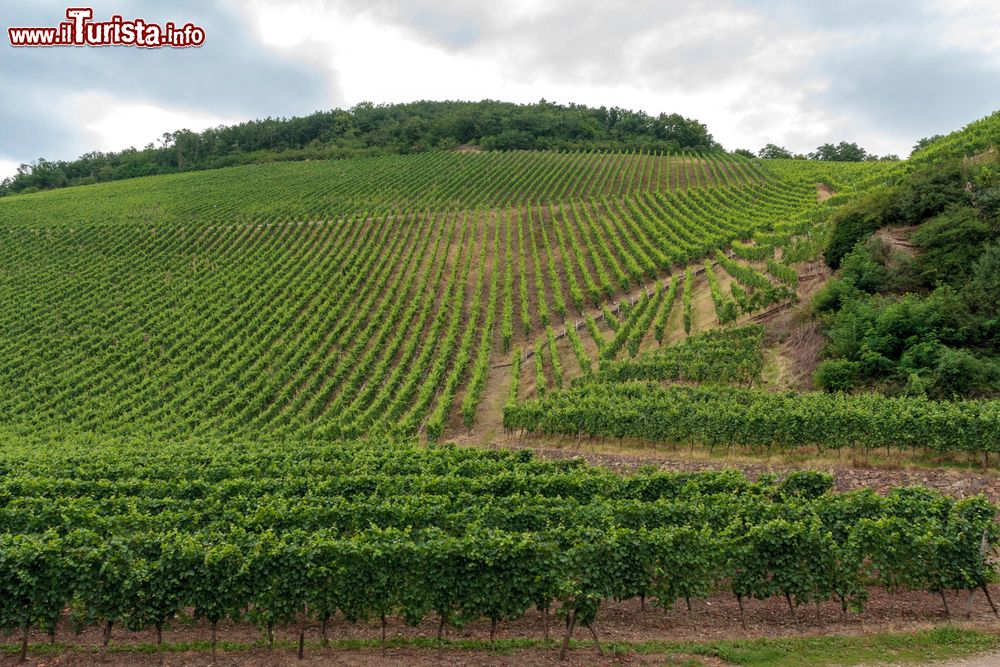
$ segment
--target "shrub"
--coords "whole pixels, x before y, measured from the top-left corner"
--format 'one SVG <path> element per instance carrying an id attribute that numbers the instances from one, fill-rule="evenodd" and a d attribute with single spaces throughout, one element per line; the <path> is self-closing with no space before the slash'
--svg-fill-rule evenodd
<path id="1" fill-rule="evenodd" d="M 944 398 L 986 394 L 996 390 L 1000 376 L 1000 368 L 991 360 L 978 357 L 968 350 L 942 347 L 933 376 L 933 385 L 928 391 L 933 397 Z"/>
<path id="2" fill-rule="evenodd" d="M 896 194 L 896 205 L 903 222 L 907 224 L 917 224 L 929 217 L 934 216 L 955 205 L 970 203 L 969 193 L 965 189 L 965 178 L 960 161 L 950 161 L 912 173 Z"/>
<path id="3" fill-rule="evenodd" d="M 902 222 L 896 203 L 896 189 L 887 189 L 868 196 L 855 203 L 847 205 L 837 211 L 832 218 L 834 226 L 830 241 L 824 255 L 825 262 L 833 269 L 839 269 L 842 259 L 861 241 L 883 226 Z"/>
<path id="4" fill-rule="evenodd" d="M 833 489 L 834 479 L 831 474 L 819 471 L 797 471 L 791 473 L 780 483 L 779 488 L 781 495 L 786 498 L 795 497 L 806 499 L 815 499 Z"/>
<path id="5" fill-rule="evenodd" d="M 974 263 L 971 270 L 972 277 L 965 289 L 967 300 L 971 306 L 979 312 L 991 317 L 995 317 L 1000 314 L 1000 243 L 987 246 L 985 250 Z"/>
<path id="6" fill-rule="evenodd" d="M 963 283 L 968 279 L 973 265 L 983 251 L 984 245 L 991 235 L 989 225 L 980 219 L 977 211 L 969 206 L 951 208 L 937 215 L 920 226 L 912 236 L 912 241 L 922 250 L 915 258 L 914 266 L 917 275 L 923 283 L 932 286 Z"/>
<path id="7" fill-rule="evenodd" d="M 859 363 L 841 359 L 823 361 L 817 368 L 814 374 L 814 382 L 817 388 L 830 392 L 837 391 L 847 391 L 853 388 L 859 375 Z"/>
<path id="8" fill-rule="evenodd" d="M 852 282 L 848 280 L 843 280 L 835 279 L 828 282 L 828 284 L 818 291 L 813 299 L 812 304 L 813 311 L 817 313 L 833 312 L 841 309 L 846 302 L 855 297 L 858 291 Z"/>
<path id="9" fill-rule="evenodd" d="M 859 241 L 854 248 L 843 259 L 841 265 L 843 278 L 852 282 L 857 289 L 870 293 L 880 292 L 890 288 L 892 282 L 889 271 L 876 257 L 877 252 L 881 250 L 874 237 L 866 241 Z"/>

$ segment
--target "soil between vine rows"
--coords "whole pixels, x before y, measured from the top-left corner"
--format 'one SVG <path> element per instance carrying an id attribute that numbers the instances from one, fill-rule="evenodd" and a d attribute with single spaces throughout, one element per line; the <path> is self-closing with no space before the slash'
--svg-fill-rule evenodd
<path id="1" fill-rule="evenodd" d="M 970 618 L 966 618 L 967 592 L 947 594 L 952 617 L 946 617 L 940 596 L 922 592 L 889 593 L 881 589 L 871 589 L 864 613 L 842 617 L 838 602 L 800 606 L 793 620 L 784 599 L 745 600 L 746 630 L 741 625 L 738 605 L 732 594 L 719 592 L 706 600 L 693 600 L 690 613 L 682 601 L 666 612 L 647 602 L 644 612 L 638 600 L 603 603 L 594 626 L 602 642 L 672 641 L 707 642 L 715 640 L 911 632 L 948 623 L 995 632 L 998 623 L 981 591 L 972 598 Z M 320 633 L 318 625 L 307 629 L 306 640 L 313 643 L 304 654 L 314 664 L 468 664 L 473 665 L 616 664 L 611 656 L 600 657 L 592 647 L 571 650 L 570 661 L 558 663 L 556 642 L 564 627 L 553 615 L 551 625 L 553 648 L 519 649 L 505 655 L 486 650 L 415 648 L 364 649 L 318 648 Z M 59 655 L 37 656 L 31 663 L 48 665 L 131 664 L 199 665 L 211 663 L 208 650 L 167 652 L 156 655 L 138 652 L 111 652 L 106 655 L 72 650 Z M 221 653 L 217 665 L 299 664 L 292 648 L 259 648 Z M 498 624 L 497 638 L 543 640 L 543 616 L 533 609 L 521 619 Z M 337 617 L 330 625 L 327 635 L 331 641 L 379 640 L 380 623 L 352 625 Z M 205 642 L 211 636 L 208 623 L 179 622 L 163 632 L 167 643 Z M 408 627 L 399 619 L 389 619 L 388 638 L 435 639 L 437 631 L 437 617 L 429 617 L 416 627 Z M 246 644 L 263 641 L 263 632 L 251 623 L 219 623 L 219 641 Z M 89 626 L 76 636 L 69 628 L 60 628 L 56 641 L 95 650 L 101 644 L 101 629 Z M 445 639 L 489 641 L 490 622 L 479 620 L 460 629 L 447 627 Z M 130 632 L 116 627 L 112 640 L 116 646 L 155 643 L 154 631 Z M 670 656 L 629 654 L 627 664 L 663 664 Z M 297 642 L 295 630 L 277 628 L 274 635 L 277 641 Z M 576 628 L 575 640 L 591 640 L 586 628 Z M 43 644 L 49 640 L 41 633 L 33 633 L 31 641 Z M 1000 601 L 1000 584 L 990 587 L 994 601 Z M 3 643 L 16 644 L 18 635 L 2 635 Z M 4 665 L 17 658 L 7 656 Z"/>

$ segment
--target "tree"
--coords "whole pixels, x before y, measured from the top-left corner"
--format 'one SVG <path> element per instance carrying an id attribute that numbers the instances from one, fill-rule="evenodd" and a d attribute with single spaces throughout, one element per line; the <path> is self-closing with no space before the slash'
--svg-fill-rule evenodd
<path id="1" fill-rule="evenodd" d="M 789 150 L 784 147 L 771 143 L 767 143 L 758 153 L 758 157 L 765 159 L 792 159 L 794 156 Z"/>
<path id="2" fill-rule="evenodd" d="M 852 142 L 842 141 L 836 145 L 829 143 L 824 144 L 820 146 L 813 152 L 808 154 L 808 158 L 814 160 L 842 162 L 858 162 L 865 161 L 869 154 L 865 149 Z"/>

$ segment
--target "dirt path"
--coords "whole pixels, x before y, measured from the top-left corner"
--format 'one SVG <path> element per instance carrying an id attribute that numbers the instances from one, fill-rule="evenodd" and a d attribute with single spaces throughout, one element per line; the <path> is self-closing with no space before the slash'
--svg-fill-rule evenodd
<path id="1" fill-rule="evenodd" d="M 825 636 L 854 636 L 878 633 L 905 633 L 931 628 L 945 623 L 994 632 L 997 622 L 982 594 L 972 598 L 969 618 L 965 618 L 967 594 L 949 593 L 949 604 L 956 617 L 948 620 L 938 595 L 916 592 L 887 593 L 880 589 L 871 589 L 864 613 L 843 616 L 838 602 L 800 606 L 793 619 L 783 599 L 744 600 L 746 629 L 741 628 L 739 604 L 730 593 L 719 592 L 704 600 L 692 600 L 690 611 L 682 600 L 667 610 L 635 600 L 603 603 L 593 626 L 602 643 L 655 641 L 676 642 L 706 642 L 738 639 Z M 570 650 L 568 663 L 559 663 L 556 646 L 518 650 L 505 655 L 482 650 L 418 648 L 362 648 L 356 642 L 378 642 L 380 622 L 351 624 L 338 617 L 332 620 L 327 635 L 339 648 L 319 649 L 320 631 L 314 626 L 306 630 L 306 662 L 312 664 L 385 665 L 505 665 L 529 667 L 536 665 L 600 665 L 621 664 L 611 656 L 600 656 L 592 647 Z M 299 665 L 292 648 L 298 635 L 287 629 L 274 630 L 280 648 L 246 647 L 262 640 L 262 631 L 252 624 L 221 622 L 218 640 L 243 645 L 242 651 L 220 651 L 219 665 Z M 209 665 L 212 655 L 206 650 L 146 654 L 141 652 L 114 652 L 102 657 L 99 653 L 71 652 L 30 663 L 52 665 Z M 541 642 L 544 638 L 543 615 L 533 609 L 519 620 L 497 624 L 497 640 Z M 437 637 L 437 617 L 430 616 L 415 626 L 407 626 L 398 618 L 389 618 L 388 635 L 389 640 L 426 641 Z M 209 636 L 208 624 L 182 622 L 165 630 L 164 639 L 173 644 L 204 642 Z M 446 627 L 445 640 L 487 642 L 491 636 L 489 621 L 471 622 L 461 629 Z M 100 645 L 101 629 L 90 626 L 77 635 L 61 627 L 57 639 L 77 647 L 94 648 Z M 132 632 L 114 629 L 112 640 L 117 647 L 155 642 L 152 631 Z M 662 664 L 672 656 L 628 654 L 618 657 L 628 664 Z M 552 618 L 550 636 L 555 640 L 562 629 L 558 619 Z M 573 639 L 590 640 L 589 634 L 582 627 Z M 46 643 L 46 637 L 35 633 L 32 642 Z M 2 636 L 5 643 L 15 643 L 15 635 Z M 993 596 L 1000 596 L 1000 586 L 993 586 Z M 341 648 L 352 641 L 356 645 L 352 649 Z M 708 658 L 705 664 L 723 664 Z M 11 664 L 12 655 L 1 664 Z"/>
<path id="2" fill-rule="evenodd" d="M 106 655 L 84 652 L 69 652 L 56 656 L 34 659 L 21 663 L 15 657 L 0 661 L 0 665 L 13 665 L 45 667 L 80 667 L 96 665 L 175 667 L 213 666 L 218 667 L 326 666 L 333 665 L 348 667 L 429 667 L 437 666 L 472 667 L 531 667 L 546 665 L 573 667 L 622 665 L 657 666 L 674 664 L 689 657 L 655 653 L 645 654 L 631 653 L 623 655 L 599 654 L 594 648 L 574 649 L 562 663 L 557 658 L 557 649 L 523 649 L 507 652 L 498 651 L 421 648 L 354 648 L 348 649 L 334 648 L 320 649 L 309 647 L 301 660 L 297 659 L 295 651 L 288 648 L 269 649 L 259 648 L 237 651 L 219 650 L 217 659 L 214 663 L 208 650 L 160 653 L 117 652 Z M 709 658 L 698 658 L 693 664 L 722 665 L 727 663 Z"/>
<path id="3" fill-rule="evenodd" d="M 506 402 L 511 380 L 510 367 L 490 367 L 480 403 L 476 411 L 472 429 L 466 427 L 460 410 L 453 410 L 448 427 L 448 432 L 453 434 L 449 441 L 464 445 L 472 445 L 479 442 L 488 441 L 503 437 L 502 431 L 503 409 Z M 455 405 L 461 405 L 457 400 Z"/>
<path id="4" fill-rule="evenodd" d="M 967 658 L 952 660 L 936 663 L 936 667 L 997 667 L 1000 663 L 1000 652 L 992 652 Z"/>
<path id="5" fill-rule="evenodd" d="M 935 667 L 997 667 L 1000 663 L 1000 652 L 991 652 L 972 657 L 946 661 L 935 663 Z"/>

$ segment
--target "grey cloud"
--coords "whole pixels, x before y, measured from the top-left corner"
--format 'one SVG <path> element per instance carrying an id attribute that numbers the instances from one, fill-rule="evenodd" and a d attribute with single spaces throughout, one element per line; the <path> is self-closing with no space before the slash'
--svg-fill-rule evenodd
<path id="1" fill-rule="evenodd" d="M 833 30 L 848 29 L 853 30 L 874 27 L 882 29 L 893 26 L 921 25 L 927 21 L 928 9 L 918 0 L 842 0 L 835 2 L 808 0 L 734 0 L 733 6 L 753 11 L 762 17 L 788 28 Z"/>
<path id="2" fill-rule="evenodd" d="M 495 32 L 499 17 L 504 10 L 503 6 L 486 3 L 476 3 L 458 0 L 418 0 L 412 3 L 401 0 L 323 0 L 322 4 L 339 8 L 353 14 L 368 14 L 383 22 L 397 25 L 405 29 L 421 41 L 433 44 L 450 51 L 457 52 L 476 46 Z"/>
<path id="3" fill-rule="evenodd" d="M 874 129 L 880 128 L 889 133 L 916 138 L 929 134 L 953 130 L 996 109 L 1000 104 L 1000 68 L 973 52 L 956 49 L 935 49 L 932 42 L 921 39 L 879 39 L 878 41 L 830 54 L 822 69 L 832 85 L 817 101 L 833 109 L 848 109 L 858 121 Z"/>
<path id="4" fill-rule="evenodd" d="M 855 0 L 834 3 L 803 0 L 708 0 L 696 4 L 647 0 L 583 3 L 564 0 L 548 3 L 520 18 L 502 4 L 456 0 L 313 0 L 349 15 L 363 13 L 382 25 L 391 25 L 460 59 L 469 55 L 494 60 L 507 80 L 578 87 L 625 85 L 637 89 L 661 91 L 664 106 L 679 93 L 689 97 L 720 89 L 744 91 L 739 98 L 712 110 L 737 120 L 732 125 L 751 135 L 774 134 L 776 140 L 809 142 L 796 150 L 811 150 L 816 127 L 830 127 L 829 141 L 877 135 L 902 149 L 920 136 L 955 128 L 1000 106 L 1000 71 L 976 51 L 944 48 L 938 40 L 941 19 L 927 0 L 874 2 Z M 134 49 L 26 50 L 6 55 L 0 66 L 0 83 L 5 90 L 87 88 L 238 117 L 302 114 L 326 106 L 353 103 L 337 93 L 335 73 L 318 64 L 313 68 L 306 50 L 285 59 L 263 48 L 232 6 L 185 0 L 165 8 L 161 2 L 109 0 L 99 11 L 152 18 L 193 20 L 206 26 L 209 38 L 202 50 L 138 52 Z M 0 154 L 22 155 L 26 145 L 37 146 L 28 157 L 62 151 L 80 137 L 66 128 L 54 127 L 28 110 L 5 105 L 0 111 L 0 128 L 11 126 L 36 135 L 38 140 L 23 140 L 11 130 L 0 129 Z M 8 20 L 56 22 L 65 5 L 47 3 L 7 10 Z M 779 103 L 787 119 L 809 119 L 811 128 L 778 126 L 772 114 Z M 664 108 L 646 111 L 685 111 L 698 117 L 699 111 Z M 79 153 L 89 147 L 72 145 Z"/>
<path id="5" fill-rule="evenodd" d="M 206 28 L 206 44 L 196 49 L 141 49 L 128 47 L 25 49 L 6 48 L 0 66 L 0 85 L 5 91 L 32 90 L 39 98 L 74 92 L 95 92 L 162 105 L 195 109 L 199 112 L 247 118 L 301 114 L 331 106 L 329 74 L 304 63 L 284 58 L 260 44 L 241 15 L 218 4 L 184 0 L 167 5 L 151 0 L 129 2 L 114 0 L 95 8 L 96 20 L 116 14 L 158 22 L 192 22 Z M 87 138 L 72 127 L 59 127 L 47 108 L 30 108 L 31 97 L 20 106 L 5 103 L 0 110 L 0 128 L 15 127 L 16 133 L 0 129 L 0 153 L 21 161 L 42 155 L 48 158 L 71 158 L 94 147 L 81 144 Z M 6 26 L 50 26 L 63 20 L 66 4 L 47 2 L 29 5 L 22 3 L 2 9 Z"/>

